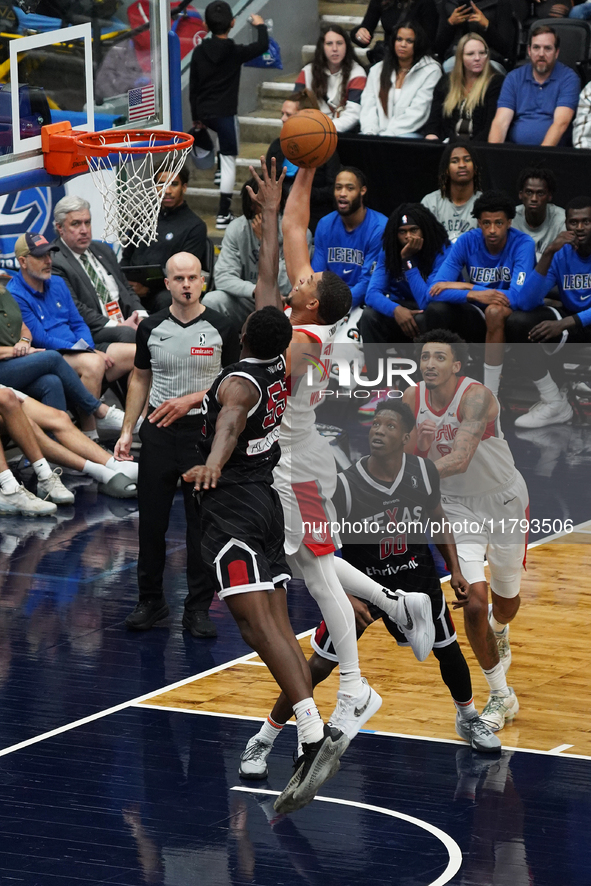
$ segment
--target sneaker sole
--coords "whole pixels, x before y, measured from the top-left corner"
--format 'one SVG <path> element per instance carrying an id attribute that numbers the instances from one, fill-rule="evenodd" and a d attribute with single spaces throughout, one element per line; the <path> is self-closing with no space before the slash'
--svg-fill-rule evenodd
<path id="1" fill-rule="evenodd" d="M 337 742 L 331 742 L 323 747 L 318 754 L 307 774 L 294 791 L 288 811 L 292 812 L 304 807 L 313 800 L 321 786 L 336 774 L 340 765 L 340 758 L 350 744 L 350 739 L 344 733 Z"/>
<path id="2" fill-rule="evenodd" d="M 157 622 L 166 618 L 169 614 L 169 608 L 167 605 L 150 619 L 142 625 L 138 625 L 130 624 L 126 618 L 125 623 L 126 627 L 131 631 L 145 631 L 151 629 Z"/>
<path id="3" fill-rule="evenodd" d="M 239 770 L 239 777 L 246 780 L 253 781 L 260 781 L 268 779 L 268 765 L 263 773 L 248 773 L 244 772 L 240 767 Z"/>

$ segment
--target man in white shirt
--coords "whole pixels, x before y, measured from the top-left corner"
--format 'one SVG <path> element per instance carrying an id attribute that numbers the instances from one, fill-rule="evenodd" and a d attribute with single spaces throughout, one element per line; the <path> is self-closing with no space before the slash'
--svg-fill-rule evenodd
<path id="1" fill-rule="evenodd" d="M 521 202 L 516 208 L 516 214 L 512 224 L 513 227 L 531 236 L 534 240 L 536 252 L 536 260 L 539 261 L 546 247 L 555 240 L 559 233 L 565 230 L 565 210 L 553 204 L 553 195 L 556 189 L 556 181 L 553 172 L 546 168 L 529 167 L 522 170 L 519 176 L 517 185 Z"/>

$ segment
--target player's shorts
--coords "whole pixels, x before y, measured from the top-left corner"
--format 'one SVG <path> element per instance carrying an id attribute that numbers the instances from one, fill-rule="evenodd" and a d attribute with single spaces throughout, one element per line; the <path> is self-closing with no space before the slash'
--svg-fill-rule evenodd
<path id="1" fill-rule="evenodd" d="M 303 543 L 317 556 L 332 553 L 341 546 L 338 532 L 331 532 L 330 523 L 336 523 L 337 517 L 332 501 L 336 488 L 336 465 L 327 439 L 314 432 L 305 443 L 292 448 L 282 446 L 282 456 L 274 471 L 274 486 L 280 497 L 285 519 L 285 550 L 288 555 L 295 554 Z"/>
<path id="2" fill-rule="evenodd" d="M 458 639 L 456 633 L 451 613 L 439 582 L 434 582 L 424 587 L 422 592 L 427 593 L 430 599 L 432 612 L 432 617 L 435 627 L 435 638 L 434 647 L 441 648 L 449 645 Z M 312 648 L 323 658 L 335 662 L 339 662 L 327 628 L 324 620 L 317 628 L 311 639 Z M 387 629 L 399 646 L 410 646 L 409 642 L 401 629 L 380 608 L 375 605 L 367 603 L 369 610 L 374 619 L 382 618 Z M 358 630 L 358 638 L 364 632 Z M 399 580 L 398 587 L 402 584 Z"/>
<path id="3" fill-rule="evenodd" d="M 486 557 L 490 568 L 492 590 L 501 597 L 514 598 L 519 592 L 522 568 L 525 564 L 529 514 L 529 501 L 527 487 L 520 473 L 516 472 L 514 479 L 500 490 L 488 496 L 460 497 L 442 496 L 442 506 L 455 536 L 462 574 L 470 584 L 486 581 L 484 566 Z"/>
<path id="4" fill-rule="evenodd" d="M 283 546 L 284 539 L 282 507 L 277 494 L 267 483 L 247 483 L 239 486 L 230 485 L 203 492 L 201 498 L 202 552 L 206 568 L 212 572 L 220 599 L 232 595 L 257 591 L 273 591 L 276 585 L 285 584 L 291 577 L 285 558 Z"/>

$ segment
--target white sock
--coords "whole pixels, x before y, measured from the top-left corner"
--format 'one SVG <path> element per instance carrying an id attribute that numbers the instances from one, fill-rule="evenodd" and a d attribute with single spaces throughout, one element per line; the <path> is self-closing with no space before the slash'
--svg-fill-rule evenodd
<path id="1" fill-rule="evenodd" d="M 492 628 L 494 633 L 498 634 L 502 634 L 507 625 L 502 623 L 498 622 L 491 611 L 489 615 L 489 623 Z"/>
<path id="2" fill-rule="evenodd" d="M 454 704 L 456 709 L 460 715 L 461 718 L 465 720 L 469 720 L 479 715 L 475 707 L 473 697 L 472 697 L 469 702 L 464 703 L 458 702 L 454 699 Z"/>
<path id="3" fill-rule="evenodd" d="M 337 576 L 335 569 L 335 556 L 331 553 L 317 557 L 303 545 L 293 557 L 299 574 L 303 574 L 308 590 L 317 603 L 328 628 L 339 663 L 340 671 L 340 690 L 354 696 L 361 695 L 364 690 L 358 660 L 355 618 L 352 606 Z"/>
<path id="4" fill-rule="evenodd" d="M 269 716 L 265 721 L 257 734 L 257 738 L 266 743 L 272 746 L 275 740 L 283 728 L 284 724 L 278 724 Z"/>
<path id="5" fill-rule="evenodd" d="M 19 488 L 19 484 L 10 469 L 0 472 L 0 490 L 4 493 L 9 495 L 17 492 Z"/>
<path id="6" fill-rule="evenodd" d="M 93 430 L 82 431 L 82 433 L 90 439 L 96 442 L 98 442 L 99 438 L 97 429 L 91 429 Z"/>
<path id="7" fill-rule="evenodd" d="M 340 557 L 334 557 L 335 572 L 345 591 L 377 606 L 383 608 L 385 593 L 384 587 L 359 570 L 347 561 Z M 406 617 L 403 612 L 401 619 L 402 623 L 406 625 Z M 390 602 L 388 608 L 389 613 L 394 602 L 390 597 Z"/>
<path id="8" fill-rule="evenodd" d="M 548 371 L 543 378 L 534 382 L 540 394 L 542 401 L 549 402 L 562 399 L 558 387 Z"/>
<path id="9" fill-rule="evenodd" d="M 503 364 L 495 366 L 484 363 L 484 385 L 497 397 L 503 366 Z"/>
<path id="10" fill-rule="evenodd" d="M 45 458 L 42 458 L 32 463 L 32 466 L 37 476 L 38 480 L 45 480 L 49 478 L 52 474 L 52 470 L 49 464 Z"/>
<path id="11" fill-rule="evenodd" d="M 298 736 L 299 743 L 312 743 L 322 740 L 324 736 L 324 725 L 313 699 L 311 697 L 302 700 L 294 705 L 293 709 L 296 720 Z"/>
<path id="12" fill-rule="evenodd" d="M 507 696 L 509 692 L 503 665 L 499 662 L 495 667 L 489 670 L 482 669 L 492 694 Z"/>
<path id="13" fill-rule="evenodd" d="M 84 464 L 82 471 L 85 474 L 89 475 L 100 483 L 106 483 L 114 476 L 114 472 L 107 467 L 87 460 Z"/>
<path id="14" fill-rule="evenodd" d="M 106 467 L 115 473 L 122 473 L 124 474 L 135 482 L 137 482 L 138 476 L 138 462 L 134 461 L 118 461 L 112 456 L 106 464 Z"/>

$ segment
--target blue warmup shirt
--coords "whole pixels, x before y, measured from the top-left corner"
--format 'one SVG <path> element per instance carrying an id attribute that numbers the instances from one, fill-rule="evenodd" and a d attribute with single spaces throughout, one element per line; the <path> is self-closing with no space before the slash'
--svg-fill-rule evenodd
<path id="1" fill-rule="evenodd" d="M 471 230 L 461 235 L 451 247 L 433 282 L 454 282 L 461 279 L 461 272 L 465 268 L 468 274 L 469 282 L 473 284 L 473 290 L 496 289 L 505 292 L 513 309 L 521 309 L 521 299 L 523 287 L 536 262 L 534 241 L 529 235 L 510 227 L 505 246 L 499 254 L 493 255 L 487 251 L 483 234 L 479 228 Z M 468 291 L 450 289 L 441 293 L 436 299 L 442 301 L 459 303 L 467 301 Z"/>
<path id="2" fill-rule="evenodd" d="M 544 297 L 554 286 L 558 287 L 562 303 L 566 310 L 575 313 L 583 326 L 591 326 L 591 256 L 584 258 L 579 256 L 571 244 L 566 244 L 554 255 L 547 275 L 543 276 L 535 271 L 530 275 L 522 293 L 522 310 L 531 310 L 542 305 Z"/>
<path id="3" fill-rule="evenodd" d="M 542 84 L 538 83 L 533 76 L 531 63 L 515 69 L 505 77 L 496 107 L 511 109 L 515 114 L 507 136 L 508 141 L 519 144 L 541 145 L 548 129 L 552 124 L 556 107 L 566 107 L 576 111 L 581 87 L 579 78 L 573 70 L 560 62 L 557 62 L 549 78 Z M 561 138 L 559 145 L 570 144 L 571 132 L 570 126 Z"/>
<path id="4" fill-rule="evenodd" d="M 387 316 L 392 316 L 396 305 L 414 299 L 420 308 L 424 309 L 428 306 L 430 299 L 428 294 L 430 288 L 436 280 L 437 273 L 452 246 L 446 246 L 442 252 L 438 253 L 435 259 L 432 272 L 425 281 L 416 267 L 405 271 L 404 277 L 398 279 L 387 270 L 385 262 L 385 251 L 381 250 L 376 268 L 370 280 L 365 299 L 366 304 L 374 310 Z"/>
<path id="5" fill-rule="evenodd" d="M 315 272 L 329 270 L 335 273 L 349 285 L 352 295 L 352 308 L 363 303 L 371 276 L 377 262 L 382 245 L 383 232 L 388 220 L 383 214 L 368 208 L 363 222 L 351 232 L 347 230 L 339 213 L 335 211 L 320 219 L 317 226 L 314 239 L 314 253 L 311 266 Z"/>
<path id="6" fill-rule="evenodd" d="M 45 282 L 43 294 L 31 288 L 20 273 L 11 279 L 7 287 L 20 307 L 24 323 L 30 329 L 35 347 L 59 350 L 71 348 L 79 339 L 83 339 L 93 349 L 94 343 L 90 331 L 77 309 L 65 281 L 61 277 L 53 276 Z"/>

